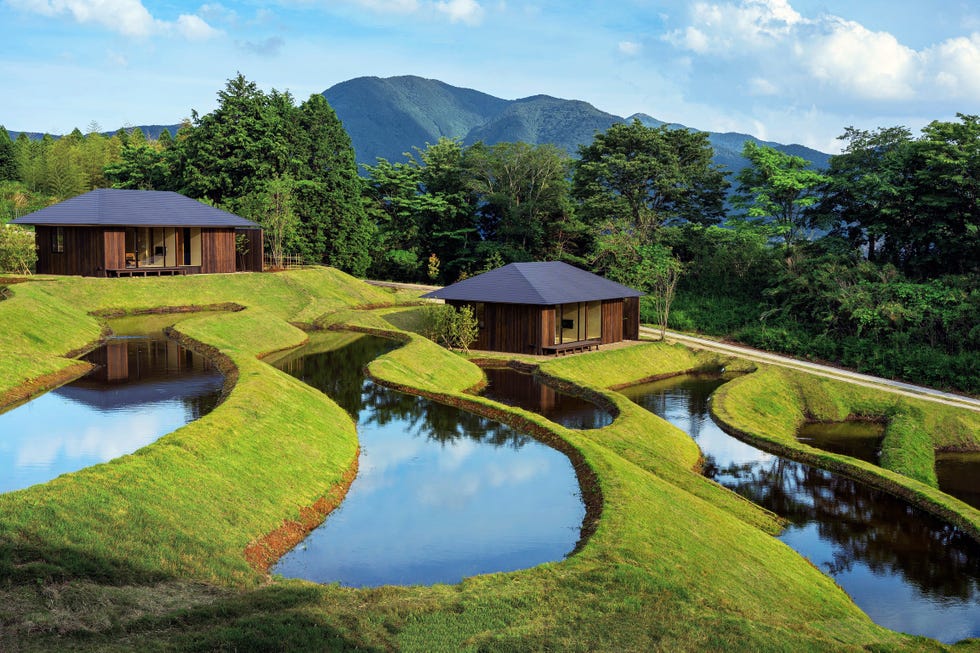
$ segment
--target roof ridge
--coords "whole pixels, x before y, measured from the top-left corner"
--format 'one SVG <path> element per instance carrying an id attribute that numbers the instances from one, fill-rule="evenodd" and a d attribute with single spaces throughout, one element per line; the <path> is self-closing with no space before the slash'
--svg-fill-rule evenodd
<path id="1" fill-rule="evenodd" d="M 529 288 L 531 288 L 541 303 L 548 304 L 546 299 L 539 289 L 531 279 L 527 277 L 520 262 L 514 262 L 513 264 L 520 275 L 524 280 Z"/>

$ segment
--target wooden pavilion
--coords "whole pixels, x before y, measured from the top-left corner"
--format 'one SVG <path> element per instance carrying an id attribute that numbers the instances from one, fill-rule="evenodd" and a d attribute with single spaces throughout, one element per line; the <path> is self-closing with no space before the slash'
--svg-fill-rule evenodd
<path id="1" fill-rule="evenodd" d="M 261 271 L 263 254 L 262 231 L 257 224 L 228 212 L 204 204 L 174 192 L 112 189 L 97 189 L 13 220 L 13 224 L 34 225 L 38 252 L 37 273 L 91 276 L 132 276 Z M 246 238 L 246 252 L 238 253 L 236 246 L 236 234 Z"/>
<path id="2" fill-rule="evenodd" d="M 479 322 L 479 334 L 473 348 L 515 353 L 554 354 L 598 348 L 602 344 L 639 339 L 639 291 L 561 262 L 530 262 L 510 264 L 429 293 L 422 297 L 443 299 L 448 305 L 472 307 Z"/>

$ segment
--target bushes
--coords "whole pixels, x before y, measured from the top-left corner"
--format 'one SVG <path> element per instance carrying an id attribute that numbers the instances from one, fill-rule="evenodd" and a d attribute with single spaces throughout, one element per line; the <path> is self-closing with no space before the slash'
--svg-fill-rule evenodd
<path id="1" fill-rule="evenodd" d="M 430 305 L 423 308 L 421 318 L 420 331 L 422 335 L 450 349 L 459 349 L 466 350 L 478 338 L 478 324 L 473 309 L 468 306 L 462 306 L 458 308 L 448 305 Z"/>
<path id="2" fill-rule="evenodd" d="M 14 225 L 0 225 L 0 272 L 9 272 L 19 274 L 30 274 L 35 267 L 37 256 L 34 233 L 30 231 Z"/>

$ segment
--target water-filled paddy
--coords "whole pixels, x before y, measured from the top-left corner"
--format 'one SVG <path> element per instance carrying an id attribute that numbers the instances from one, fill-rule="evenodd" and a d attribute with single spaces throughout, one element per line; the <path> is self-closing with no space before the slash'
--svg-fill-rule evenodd
<path id="1" fill-rule="evenodd" d="M 629 398 L 691 434 L 706 456 L 705 475 L 789 520 L 790 524 L 779 538 L 832 577 L 876 623 L 898 631 L 928 636 L 947 642 L 980 636 L 980 545 L 958 529 L 901 500 L 840 475 L 765 453 L 726 434 L 710 417 L 708 397 L 725 380 L 715 377 L 693 377 L 685 376 L 622 390 Z"/>
<path id="2" fill-rule="evenodd" d="M 481 394 L 486 397 L 508 405 L 520 407 L 540 414 L 554 422 L 573 429 L 595 429 L 609 425 L 613 420 L 613 416 L 607 411 L 583 398 L 561 392 L 541 382 L 536 376 L 519 372 L 509 368 L 492 368 L 484 370 L 488 380 L 488 385 Z"/>
<path id="3" fill-rule="evenodd" d="M 131 453 L 212 410 L 220 398 L 224 377 L 207 359 L 167 339 L 158 328 L 154 333 L 118 337 L 83 357 L 97 366 L 88 375 L 37 397 L 0 415 L 0 492 L 12 491 L 48 481 L 58 476 Z M 117 332 L 132 333 L 133 323 L 112 323 Z"/>
<path id="4" fill-rule="evenodd" d="M 272 568 L 274 574 L 353 586 L 454 583 L 470 575 L 521 569 L 561 559 L 575 548 L 585 513 L 575 473 L 567 457 L 536 440 L 499 423 L 430 400 L 394 391 L 366 380 L 362 371 L 367 363 L 398 345 L 381 337 L 315 333 L 308 345 L 275 362 L 276 366 L 329 394 L 355 419 L 361 448 L 358 474 L 339 508 Z"/>
<path id="5" fill-rule="evenodd" d="M 878 465 L 885 424 L 877 422 L 859 421 L 847 421 L 845 422 L 807 422 L 798 430 L 797 439 L 801 442 L 826 451 L 850 456 Z"/>

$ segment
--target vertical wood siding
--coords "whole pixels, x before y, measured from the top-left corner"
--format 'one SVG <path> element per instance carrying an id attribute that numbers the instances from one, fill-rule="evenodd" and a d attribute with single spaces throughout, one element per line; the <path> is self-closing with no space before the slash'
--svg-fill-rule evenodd
<path id="1" fill-rule="evenodd" d="M 605 345 L 623 340 L 623 299 L 615 299 L 613 300 L 603 300 L 602 305 L 602 333 L 601 342 Z"/>
<path id="2" fill-rule="evenodd" d="M 640 320 L 639 311 L 639 297 L 629 297 L 623 299 L 623 340 L 639 340 L 639 324 Z"/>
<path id="3" fill-rule="evenodd" d="M 263 269 L 263 232 L 261 229 L 237 229 L 236 233 L 245 235 L 247 239 L 247 253 L 243 255 L 237 255 L 237 263 L 236 270 L 241 271 L 261 272 Z"/>
<path id="4" fill-rule="evenodd" d="M 235 228 L 202 228 L 201 233 L 202 250 L 201 273 L 223 273 L 236 271 L 235 236 Z"/>
<path id="5" fill-rule="evenodd" d="M 104 229 L 104 269 L 118 269 L 125 268 L 125 229 L 122 227 Z"/>
<path id="6" fill-rule="evenodd" d="M 62 227 L 64 235 L 64 252 L 52 252 L 52 243 L 57 227 L 35 226 L 38 253 L 37 272 L 43 274 L 105 276 L 105 243 L 103 229 L 87 227 Z"/>

